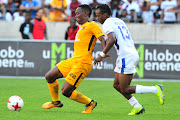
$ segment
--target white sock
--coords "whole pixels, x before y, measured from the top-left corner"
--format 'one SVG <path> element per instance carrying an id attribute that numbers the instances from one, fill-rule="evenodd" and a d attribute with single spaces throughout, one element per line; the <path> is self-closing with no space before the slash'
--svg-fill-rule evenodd
<path id="1" fill-rule="evenodd" d="M 128 101 L 131 105 L 132 106 L 136 109 L 140 108 L 141 106 L 137 100 L 133 95 Z"/>
<path id="2" fill-rule="evenodd" d="M 157 93 L 157 87 L 153 86 L 146 86 L 136 85 L 136 88 L 135 93 Z"/>

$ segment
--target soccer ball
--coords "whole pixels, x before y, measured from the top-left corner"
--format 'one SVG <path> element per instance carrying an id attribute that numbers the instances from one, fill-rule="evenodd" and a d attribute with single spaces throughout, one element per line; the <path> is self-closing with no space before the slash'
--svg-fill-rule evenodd
<path id="1" fill-rule="evenodd" d="M 17 96 L 11 96 L 8 100 L 7 105 L 8 109 L 12 111 L 17 111 L 21 110 L 24 105 L 24 103 L 21 97 Z"/>

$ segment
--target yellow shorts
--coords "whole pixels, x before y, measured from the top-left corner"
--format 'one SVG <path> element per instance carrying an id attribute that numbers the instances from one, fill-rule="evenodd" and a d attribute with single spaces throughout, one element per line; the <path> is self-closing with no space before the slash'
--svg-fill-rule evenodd
<path id="1" fill-rule="evenodd" d="M 65 78 L 66 81 L 77 88 L 83 79 L 88 75 L 92 68 L 92 64 L 87 64 L 79 62 L 77 62 L 72 58 L 70 58 L 61 62 L 56 65 Z"/>

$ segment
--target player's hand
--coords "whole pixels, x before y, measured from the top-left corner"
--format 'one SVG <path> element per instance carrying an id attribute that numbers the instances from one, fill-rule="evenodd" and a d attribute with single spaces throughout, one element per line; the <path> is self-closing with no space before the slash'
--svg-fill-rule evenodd
<path id="1" fill-rule="evenodd" d="M 105 58 L 107 57 L 111 59 L 111 57 L 109 53 L 106 53 L 104 58 Z"/>
<path id="2" fill-rule="evenodd" d="M 98 65 L 98 63 L 100 63 L 102 61 L 103 57 L 99 55 L 95 60 L 94 63 L 94 65 Z"/>

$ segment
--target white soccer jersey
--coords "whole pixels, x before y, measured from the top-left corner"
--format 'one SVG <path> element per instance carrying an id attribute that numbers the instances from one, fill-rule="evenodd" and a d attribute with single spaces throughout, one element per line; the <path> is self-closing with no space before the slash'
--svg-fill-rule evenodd
<path id="1" fill-rule="evenodd" d="M 121 58 L 125 58 L 124 57 L 136 54 L 138 54 L 135 48 L 134 43 L 128 29 L 126 25 L 121 19 L 117 18 L 111 18 L 113 17 L 106 19 L 105 22 L 104 21 L 102 28 L 103 26 L 103 31 L 107 36 L 108 34 L 113 32 L 114 33 L 116 38 L 116 42 L 115 45 L 114 45 L 117 52 L 117 55 L 121 57 Z"/>
<path id="2" fill-rule="evenodd" d="M 114 71 L 119 73 L 126 74 L 132 74 L 136 72 L 135 67 L 136 66 L 139 59 L 139 56 L 134 45 L 134 43 L 128 29 L 126 25 L 122 20 L 118 18 L 113 18 L 111 17 L 106 19 L 102 26 L 103 28 L 104 33 L 107 35 L 113 32 L 115 35 L 116 41 L 114 45 L 115 48 L 117 52 L 118 57 L 116 62 L 116 66 Z"/>

